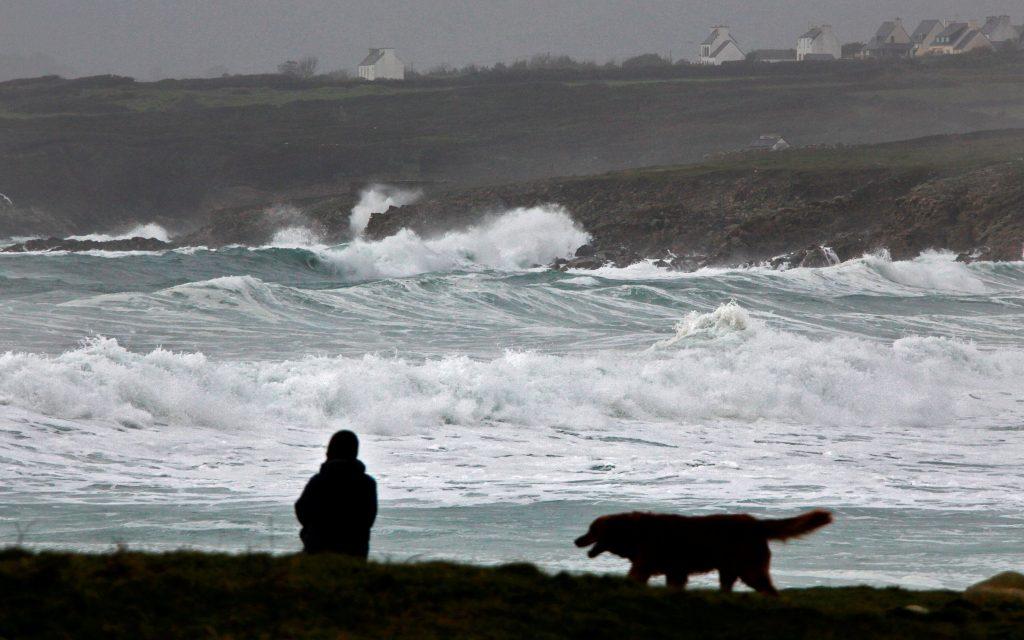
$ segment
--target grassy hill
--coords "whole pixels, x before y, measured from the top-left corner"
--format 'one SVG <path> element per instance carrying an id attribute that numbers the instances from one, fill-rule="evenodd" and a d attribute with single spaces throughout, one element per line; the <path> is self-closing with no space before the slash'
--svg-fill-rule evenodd
<path id="1" fill-rule="evenodd" d="M 130 221 L 158 220 L 182 228 L 204 219 L 211 210 L 328 193 L 347 193 L 371 180 L 406 180 L 471 186 L 700 161 L 707 155 L 741 149 L 761 133 L 778 132 L 797 145 L 878 143 L 930 135 L 1024 126 L 1024 67 L 1018 54 L 895 65 L 853 63 L 741 66 L 724 69 L 673 67 L 667 69 L 537 73 L 506 77 L 461 78 L 378 84 L 322 79 L 303 82 L 270 75 L 146 83 L 111 76 L 68 81 L 54 78 L 0 83 L 0 191 L 13 198 L 18 210 L 0 217 L 0 235 L 33 224 L 56 231 L 96 229 Z"/>
<path id="2" fill-rule="evenodd" d="M 108 555 L 36 554 L 11 549 L 0 553 L 0 638 L 528 638 L 786 638 L 1024 638 L 1024 606 L 976 607 L 951 591 L 920 592 L 862 587 L 786 590 L 778 600 L 747 593 L 726 596 L 706 591 L 675 592 L 659 587 L 641 587 L 617 577 L 546 575 L 527 565 L 486 568 L 435 563 L 410 565 L 363 564 L 337 557 L 218 555 L 182 552 L 159 555 L 121 552 Z M 909 604 L 926 610 L 907 610 Z"/>

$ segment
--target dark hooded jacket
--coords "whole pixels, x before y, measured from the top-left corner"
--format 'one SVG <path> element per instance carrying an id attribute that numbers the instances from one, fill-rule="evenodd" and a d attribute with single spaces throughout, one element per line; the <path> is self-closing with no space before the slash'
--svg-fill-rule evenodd
<path id="1" fill-rule="evenodd" d="M 295 506 L 296 515 L 302 527 L 300 535 L 307 553 L 332 552 L 362 557 L 368 557 L 370 530 L 375 521 L 377 510 L 377 496 L 375 480 L 365 473 L 365 465 L 357 459 L 332 459 L 322 464 L 320 471 L 310 479 Z"/>

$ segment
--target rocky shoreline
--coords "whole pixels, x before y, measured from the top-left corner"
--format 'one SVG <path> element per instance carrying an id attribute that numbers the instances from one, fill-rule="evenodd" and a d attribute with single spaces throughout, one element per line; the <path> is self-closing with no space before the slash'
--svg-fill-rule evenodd
<path id="1" fill-rule="evenodd" d="M 0 252 L 12 253 L 35 252 L 51 252 L 58 251 L 75 252 L 98 251 L 160 251 L 173 249 L 178 245 L 153 238 L 137 237 L 103 241 L 91 240 L 83 240 L 53 237 L 32 239 L 0 248 Z"/>
<path id="2" fill-rule="evenodd" d="M 799 150 L 777 154 L 747 154 L 703 164 L 470 188 L 419 185 L 427 195 L 415 203 L 371 215 L 365 234 L 367 240 L 380 240 L 407 228 L 425 237 L 463 229 L 516 207 L 561 206 L 593 239 L 550 267 L 592 269 L 611 264 L 622 267 L 647 259 L 669 269 L 692 270 L 709 266 L 769 265 L 777 268 L 826 266 L 884 249 L 896 260 L 910 259 L 929 249 L 956 251 L 962 260 L 1022 260 L 1024 224 L 1024 130 L 929 138 L 885 145 L 823 150 Z M 354 185 L 341 193 L 285 204 L 220 211 L 210 216 L 211 222 L 168 243 L 146 238 L 100 241 L 51 238 L 32 240 L 0 249 L 4 251 L 158 251 L 183 246 L 266 245 L 281 228 L 303 227 L 328 244 L 349 240 L 348 213 L 360 197 Z"/>
<path id="3" fill-rule="evenodd" d="M 609 263 L 621 267 L 649 258 L 661 266 L 691 271 L 702 267 L 752 265 L 823 267 L 884 248 L 895 259 L 910 259 L 929 249 L 955 251 L 962 260 L 1020 260 L 1024 233 L 1024 163 L 1016 160 L 948 176 L 916 168 L 813 171 L 757 168 L 693 173 L 686 170 L 620 174 L 436 194 L 416 204 L 372 216 L 366 235 L 380 240 L 406 227 L 424 235 L 465 227 L 492 214 L 512 208 L 556 204 L 565 208 L 593 238 L 592 243 L 578 249 L 574 257 L 556 262 L 553 268 L 597 268 Z"/>

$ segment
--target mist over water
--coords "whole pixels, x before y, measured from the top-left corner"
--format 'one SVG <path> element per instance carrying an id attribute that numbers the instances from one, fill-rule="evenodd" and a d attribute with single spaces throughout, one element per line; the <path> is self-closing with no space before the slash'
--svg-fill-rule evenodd
<path id="1" fill-rule="evenodd" d="M 465 230 L 424 238 L 405 230 L 389 239 L 325 246 L 301 228 L 285 229 L 265 248 L 183 249 L 156 254 L 0 254 L 0 487 L 0 528 L 29 519 L 40 520 L 31 544 L 97 548 L 115 536 L 136 546 L 241 549 L 256 542 L 284 551 L 297 546 L 288 506 L 321 458 L 323 444 L 334 429 L 352 428 L 364 435 L 367 464 L 381 482 L 384 509 L 374 548 L 384 557 L 454 557 L 482 562 L 533 559 L 550 568 L 620 570 L 614 561 L 590 564 L 567 544 L 589 517 L 610 510 L 641 508 L 695 512 L 741 510 L 776 516 L 813 506 L 837 510 L 837 525 L 784 552 L 778 571 L 792 585 L 859 581 L 959 587 L 1023 557 L 1013 540 L 1024 500 L 1022 456 L 1024 349 L 1024 263 L 957 263 L 950 254 L 932 253 L 903 263 L 876 254 L 823 269 L 711 269 L 684 274 L 645 264 L 563 274 L 539 268 L 588 241 L 566 211 L 553 206 L 508 211 Z M 943 537 L 949 528 L 985 530 L 955 563 L 943 557 Z M 505 543 L 525 522 L 534 533 L 513 550 Z"/>

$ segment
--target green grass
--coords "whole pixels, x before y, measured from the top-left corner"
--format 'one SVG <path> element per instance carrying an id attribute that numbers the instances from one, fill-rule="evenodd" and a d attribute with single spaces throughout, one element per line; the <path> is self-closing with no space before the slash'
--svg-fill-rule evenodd
<path id="1" fill-rule="evenodd" d="M 862 587 L 786 590 L 778 600 L 747 593 L 726 596 L 708 591 L 675 592 L 659 587 L 641 587 L 616 577 L 546 575 L 528 565 L 487 568 L 436 563 L 405 565 L 364 564 L 336 557 L 217 555 L 196 553 L 88 555 L 0 551 L 0 638 L 456 638 L 863 638 L 919 638 L 1024 637 L 1024 608 L 978 609 L 951 591 L 920 592 Z M 904 608 L 909 604 L 924 606 L 929 613 L 914 613 Z"/>

